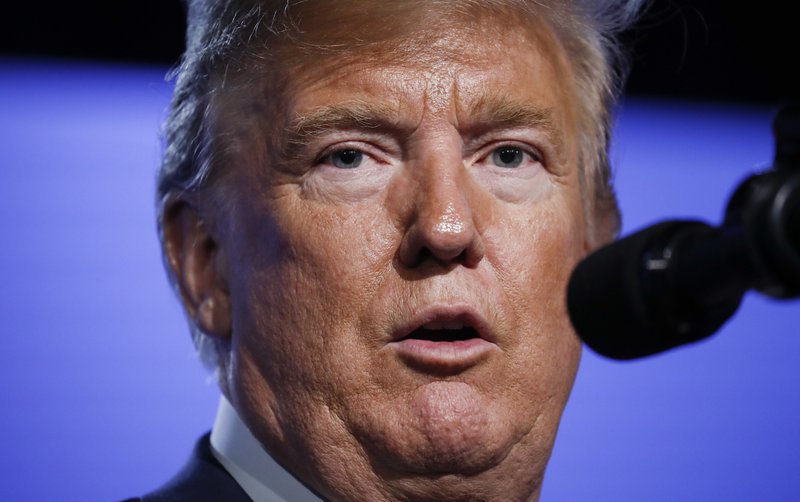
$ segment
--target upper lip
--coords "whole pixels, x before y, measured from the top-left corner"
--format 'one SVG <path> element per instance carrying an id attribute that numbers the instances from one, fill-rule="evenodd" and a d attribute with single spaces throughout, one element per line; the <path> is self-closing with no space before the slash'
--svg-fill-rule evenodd
<path id="1" fill-rule="evenodd" d="M 456 323 L 473 329 L 481 339 L 494 343 L 496 339 L 495 334 L 486 318 L 472 306 L 465 304 L 450 304 L 448 305 L 432 305 L 413 312 L 410 318 L 392 333 L 391 341 L 399 341 L 407 337 L 417 330 L 433 323 Z"/>

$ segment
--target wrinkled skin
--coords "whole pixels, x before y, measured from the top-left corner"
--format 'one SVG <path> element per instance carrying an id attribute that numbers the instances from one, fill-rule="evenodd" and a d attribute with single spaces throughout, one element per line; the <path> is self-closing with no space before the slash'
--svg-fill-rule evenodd
<path id="1" fill-rule="evenodd" d="M 204 331 L 229 342 L 221 385 L 249 427 L 276 459 L 317 492 L 333 500 L 535 500 L 579 360 L 580 345 L 570 327 L 564 307 L 564 289 L 571 267 L 588 249 L 576 160 L 574 99 L 569 95 L 571 76 L 562 51 L 544 27 L 532 34 L 513 27 L 502 38 L 455 25 L 438 27 L 440 35 L 411 59 L 358 58 L 293 68 L 285 78 L 275 119 L 282 127 L 254 130 L 234 102 L 217 116 L 218 125 L 240 131 L 235 167 L 219 180 L 222 204 L 186 203 L 167 224 L 172 256 L 190 311 Z M 459 351 L 397 340 L 416 322 L 450 322 L 454 311 L 485 322 L 479 349 Z M 281 155 L 260 144 L 287 144 Z M 512 153 L 500 158 L 497 149 L 510 148 Z M 294 126 L 296 138 L 280 136 Z"/>

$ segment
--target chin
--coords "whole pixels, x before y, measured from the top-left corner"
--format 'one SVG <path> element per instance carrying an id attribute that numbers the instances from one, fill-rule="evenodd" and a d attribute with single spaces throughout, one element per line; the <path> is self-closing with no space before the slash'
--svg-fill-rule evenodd
<path id="1" fill-rule="evenodd" d="M 425 384 L 413 390 L 391 408 L 375 409 L 358 426 L 361 443 L 369 453 L 374 468 L 385 476 L 401 478 L 405 476 L 439 477 L 448 475 L 471 476 L 492 470 L 504 461 L 525 433 L 511 425 L 517 423 L 508 416 L 504 407 L 487 399 L 471 385 L 461 382 L 436 381 Z"/>

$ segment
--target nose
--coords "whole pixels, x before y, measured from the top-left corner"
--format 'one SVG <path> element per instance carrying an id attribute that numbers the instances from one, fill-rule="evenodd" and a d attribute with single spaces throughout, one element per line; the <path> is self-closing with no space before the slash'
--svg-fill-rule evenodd
<path id="1" fill-rule="evenodd" d="M 485 254 L 479 223 L 480 211 L 477 190 L 465 169 L 459 155 L 448 162 L 441 151 L 429 160 L 412 167 L 415 171 L 410 218 L 406 226 L 398 252 L 399 263 L 408 268 L 420 267 L 425 262 L 431 261 L 445 267 L 457 264 L 472 268 L 476 267 Z"/>

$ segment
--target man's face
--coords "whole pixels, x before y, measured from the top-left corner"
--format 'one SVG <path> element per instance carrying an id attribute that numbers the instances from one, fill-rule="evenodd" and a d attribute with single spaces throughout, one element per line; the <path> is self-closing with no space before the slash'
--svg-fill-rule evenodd
<path id="1" fill-rule="evenodd" d="M 240 161 L 221 182 L 228 194 L 236 193 L 219 227 L 218 245 L 225 257 L 232 312 L 231 355 L 224 385 L 248 426 L 279 461 L 327 497 L 370 500 L 403 495 L 419 501 L 434 496 L 516 499 L 535 497 L 579 360 L 580 347 L 565 314 L 564 289 L 571 267 L 585 252 L 586 235 L 576 161 L 574 105 L 562 51 L 542 27 L 536 35 L 514 27 L 479 30 L 440 25 L 440 35 L 423 43 L 413 57 L 343 56 L 288 71 L 276 115 L 278 126 L 249 135 L 247 141 L 284 145 L 283 152 L 240 149 Z"/>

